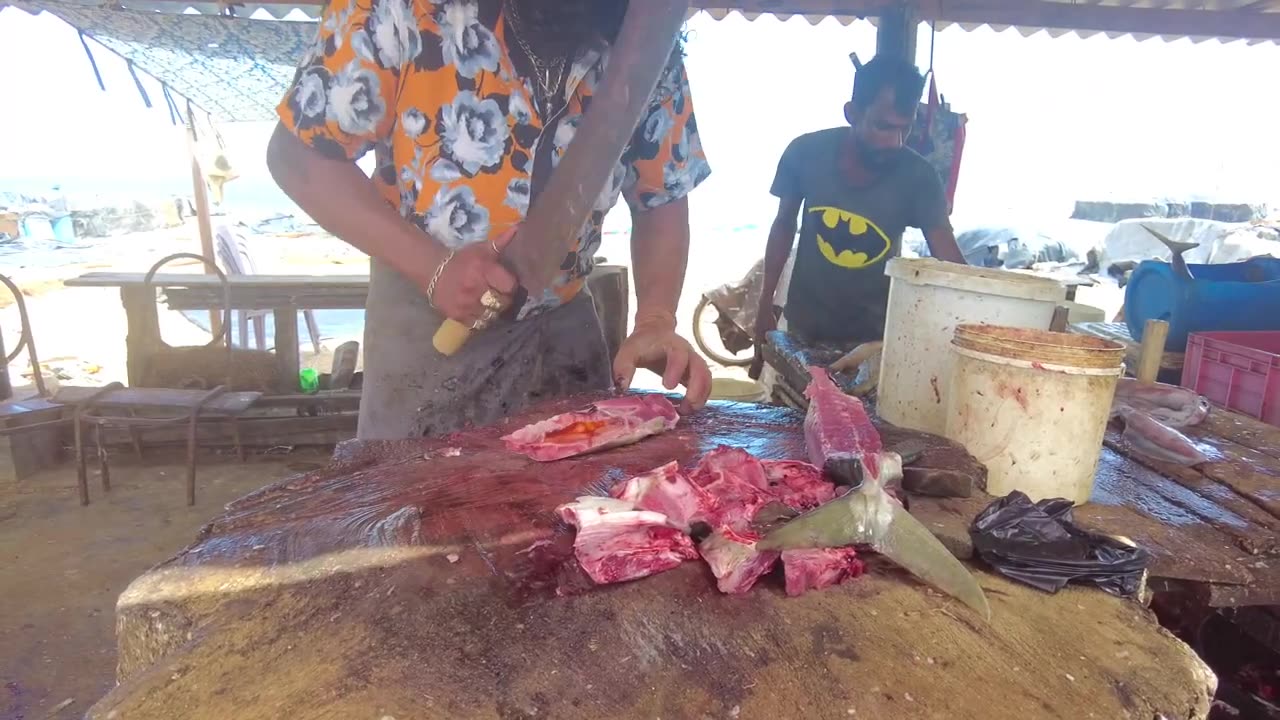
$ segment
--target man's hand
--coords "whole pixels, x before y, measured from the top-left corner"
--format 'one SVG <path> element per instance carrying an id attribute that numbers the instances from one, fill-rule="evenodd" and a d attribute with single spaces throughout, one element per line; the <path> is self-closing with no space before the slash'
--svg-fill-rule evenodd
<path id="1" fill-rule="evenodd" d="M 433 306 L 447 317 L 469 326 L 479 318 L 485 309 L 481 303 L 481 296 L 490 289 L 497 294 L 504 308 L 509 305 L 517 284 L 516 277 L 500 263 L 499 253 L 510 241 L 517 230 L 513 228 L 498 236 L 491 242 L 474 243 L 458 250 L 441 273 L 431 298 Z M 431 268 L 417 278 L 425 294 L 436 268 Z"/>
<path id="2" fill-rule="evenodd" d="M 648 369 L 661 375 L 664 387 L 672 391 L 678 385 L 683 385 L 686 390 L 681 412 L 689 412 L 699 409 L 706 403 L 711 391 L 711 373 L 705 361 L 685 339 L 676 334 L 673 320 L 654 319 L 650 320 L 638 320 L 634 330 L 621 345 L 614 361 L 613 370 L 617 385 L 621 388 L 629 387 L 638 368 Z"/>
<path id="3" fill-rule="evenodd" d="M 771 302 L 763 302 L 757 312 L 752 339 L 753 339 L 754 357 L 748 372 L 749 377 L 753 380 L 758 380 L 763 369 L 764 359 L 762 353 L 762 348 L 767 334 L 777 328 L 777 321 Z"/>
<path id="4" fill-rule="evenodd" d="M 855 373 L 855 387 L 848 393 L 858 397 L 864 397 L 877 389 L 880 371 L 881 353 L 883 345 L 882 340 L 861 344 L 831 365 L 829 369 L 834 372 Z"/>

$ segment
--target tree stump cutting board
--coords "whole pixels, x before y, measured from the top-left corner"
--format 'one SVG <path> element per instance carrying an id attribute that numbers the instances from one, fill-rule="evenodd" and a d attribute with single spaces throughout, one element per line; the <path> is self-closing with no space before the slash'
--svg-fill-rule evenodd
<path id="1" fill-rule="evenodd" d="M 345 444 L 328 467 L 269 486 L 230 505 L 186 550 L 133 582 L 118 602 L 119 685 L 87 714 L 99 720 L 301 719 L 628 718 L 984 718 L 1204 718 L 1216 681 L 1191 650 L 1160 628 L 1144 607 L 1091 590 L 1070 590 L 1051 596 L 981 573 L 995 616 L 990 624 L 882 563 L 858 580 L 791 600 L 776 578 L 766 578 L 747 596 L 721 596 L 703 562 L 691 562 L 655 578 L 592 589 L 566 557 L 573 536 L 553 518 L 552 508 L 586 490 L 675 459 L 689 465 L 718 444 L 736 445 L 766 458 L 804 458 L 800 416 L 787 409 L 716 403 L 667 434 L 621 450 L 542 465 L 504 451 L 498 437 L 509 429 L 586 402 L 580 400 L 550 404 L 505 424 L 437 440 Z M 934 461 L 973 462 L 938 438 L 927 438 Z M 885 429 L 889 444 L 912 435 Z"/>

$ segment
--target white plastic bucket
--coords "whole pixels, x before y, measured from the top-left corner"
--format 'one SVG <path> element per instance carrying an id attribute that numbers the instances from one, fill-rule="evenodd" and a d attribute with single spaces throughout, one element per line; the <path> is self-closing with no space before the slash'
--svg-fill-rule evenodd
<path id="1" fill-rule="evenodd" d="M 1021 273 L 973 267 L 926 258 L 895 258 L 888 262 L 886 272 L 891 278 L 876 408 L 882 418 L 898 426 L 938 434 L 944 431 L 951 358 L 948 348 L 955 326 L 966 322 L 1039 329 L 1048 329 L 1055 307 L 1066 298 L 1066 288 L 1056 280 Z"/>
<path id="2" fill-rule="evenodd" d="M 981 325 L 960 325 L 951 344 L 953 363 L 945 435 L 964 446 L 988 470 L 987 491 L 1001 497 L 1017 489 L 1036 501 L 1047 498 L 1065 498 L 1079 504 L 1087 501 L 1092 491 L 1105 429 L 1126 349 L 1119 343 L 1083 335 Z"/>

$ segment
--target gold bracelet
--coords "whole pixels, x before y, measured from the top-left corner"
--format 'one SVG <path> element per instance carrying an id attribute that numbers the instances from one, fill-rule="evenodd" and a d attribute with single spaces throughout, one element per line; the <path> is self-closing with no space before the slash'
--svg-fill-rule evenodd
<path id="1" fill-rule="evenodd" d="M 431 307 L 436 308 L 434 301 L 434 293 L 438 282 L 447 266 L 456 254 L 456 250 L 450 250 L 446 257 L 440 264 L 435 271 L 429 282 L 426 292 L 427 298 Z"/>

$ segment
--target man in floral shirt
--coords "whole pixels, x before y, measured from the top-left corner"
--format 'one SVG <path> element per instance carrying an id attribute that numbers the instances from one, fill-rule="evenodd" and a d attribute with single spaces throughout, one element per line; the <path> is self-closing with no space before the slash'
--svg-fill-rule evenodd
<path id="1" fill-rule="evenodd" d="M 666 387 L 686 386 L 686 408 L 698 408 L 709 395 L 710 375 L 705 363 L 675 331 L 675 312 L 683 281 L 689 242 L 687 194 L 708 176 L 681 56 L 674 53 L 644 116 L 583 231 L 565 256 L 550 290 L 528 298 L 498 258 L 571 140 L 600 80 L 628 2 L 624 0 L 331 0 L 324 9 L 317 40 L 278 109 L 280 122 L 269 148 L 268 164 L 279 185 L 324 228 L 371 255 L 371 287 L 367 305 L 360 438 L 390 438 L 450 432 L 469 423 L 489 423 L 539 399 L 629 384 L 638 365 L 662 373 Z M 633 217 L 632 262 L 638 304 L 634 328 L 611 365 L 591 299 L 583 290 L 600 242 L 603 217 L 622 195 Z M 430 340 L 445 316 L 483 329 L 451 358 L 435 353 Z M 353 161 L 373 149 L 377 168 L 368 179 Z"/>

